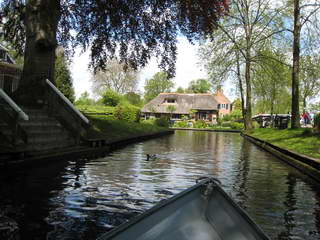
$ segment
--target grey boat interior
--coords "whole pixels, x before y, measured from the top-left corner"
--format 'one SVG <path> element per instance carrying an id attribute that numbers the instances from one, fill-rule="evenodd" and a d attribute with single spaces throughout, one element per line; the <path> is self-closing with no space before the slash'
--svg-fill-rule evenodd
<path id="1" fill-rule="evenodd" d="M 149 210 L 126 223 L 101 236 L 98 240 L 114 239 L 129 240 L 137 239 L 142 240 L 193 240 L 197 239 L 202 240 L 246 240 L 269 239 L 253 221 L 224 191 L 214 179 L 207 179 L 169 199 L 161 202 Z"/>

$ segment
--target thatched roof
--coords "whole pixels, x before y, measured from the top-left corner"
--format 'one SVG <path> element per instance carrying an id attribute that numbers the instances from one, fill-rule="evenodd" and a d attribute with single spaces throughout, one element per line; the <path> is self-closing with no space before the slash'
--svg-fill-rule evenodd
<path id="1" fill-rule="evenodd" d="M 215 98 L 213 94 L 195 94 L 173 93 L 160 93 L 159 95 L 144 106 L 141 111 L 145 113 L 149 113 L 153 112 L 160 113 L 170 113 L 167 106 L 174 106 L 175 110 L 173 113 L 178 114 L 189 114 L 191 110 L 218 110 L 218 103 Z M 174 100 L 174 103 L 168 103 L 168 99 Z"/>

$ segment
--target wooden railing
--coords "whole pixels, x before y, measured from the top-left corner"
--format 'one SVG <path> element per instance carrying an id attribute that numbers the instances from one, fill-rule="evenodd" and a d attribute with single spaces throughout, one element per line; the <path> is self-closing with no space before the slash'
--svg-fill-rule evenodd
<path id="1" fill-rule="evenodd" d="M 77 143 L 84 137 L 86 130 L 90 125 L 89 120 L 77 109 L 73 105 L 52 83 L 48 80 L 45 80 L 46 99 L 48 106 L 49 114 L 57 118 L 60 123 L 70 131 L 75 138 Z"/>
<path id="2" fill-rule="evenodd" d="M 24 113 L 22 109 L 1 89 L 0 90 L 0 116 L 1 116 L 0 120 L 6 124 L 11 132 L 12 133 L 11 138 L 2 133 L 1 135 L 3 140 L 4 139 L 9 142 L 12 146 L 16 146 L 17 143 L 19 139 L 22 139 L 24 143 L 27 143 L 28 141 L 27 133 L 24 130 L 19 124 L 19 120 L 22 119 L 20 120 L 28 121 L 29 119 L 28 115 Z"/>

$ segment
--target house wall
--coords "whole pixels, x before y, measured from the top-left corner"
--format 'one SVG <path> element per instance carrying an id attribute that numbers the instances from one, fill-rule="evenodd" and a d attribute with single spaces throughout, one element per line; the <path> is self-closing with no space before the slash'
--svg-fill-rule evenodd
<path id="1" fill-rule="evenodd" d="M 232 106 L 230 100 L 224 95 L 223 90 L 224 89 L 219 88 L 215 94 L 214 96 L 217 102 L 218 102 L 219 116 L 220 118 L 231 113 L 232 109 Z"/>
<path id="2" fill-rule="evenodd" d="M 222 103 L 220 104 L 219 113 L 219 117 L 224 117 L 222 116 L 227 115 L 231 113 L 231 104 L 229 103 Z"/>

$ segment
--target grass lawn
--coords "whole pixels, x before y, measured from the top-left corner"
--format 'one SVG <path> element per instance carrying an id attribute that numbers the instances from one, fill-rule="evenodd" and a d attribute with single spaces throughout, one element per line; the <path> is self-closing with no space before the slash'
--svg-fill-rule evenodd
<path id="1" fill-rule="evenodd" d="M 100 106 L 81 105 L 76 107 L 88 117 L 92 126 L 87 132 L 87 137 L 93 139 L 99 138 L 105 139 L 109 142 L 124 139 L 141 135 L 150 134 L 160 132 L 169 129 L 165 127 L 160 127 L 155 124 L 151 122 L 143 122 L 145 121 L 139 123 L 135 122 L 130 122 L 118 120 L 113 117 L 114 107 Z M 100 115 L 102 114 L 108 114 L 106 115 Z"/>
<path id="2" fill-rule="evenodd" d="M 247 134 L 252 136 L 266 141 L 277 146 L 297 152 L 320 160 L 320 134 L 313 133 L 311 129 L 286 129 L 282 130 L 266 128 L 267 129 L 256 129 L 251 132 L 247 133 Z"/>

